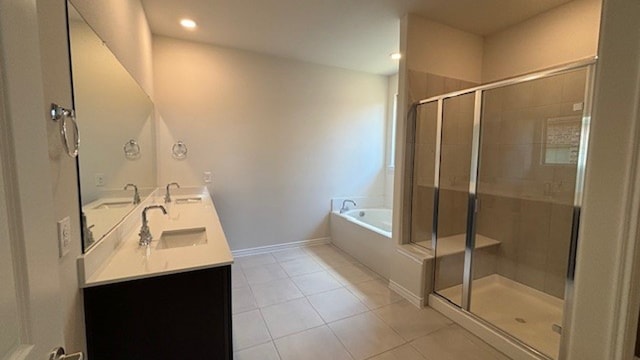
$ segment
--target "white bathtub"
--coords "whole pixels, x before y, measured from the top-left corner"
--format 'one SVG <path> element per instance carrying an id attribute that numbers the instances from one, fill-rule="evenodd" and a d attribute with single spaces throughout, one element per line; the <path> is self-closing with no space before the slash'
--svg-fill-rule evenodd
<path id="1" fill-rule="evenodd" d="M 341 214 L 336 211 L 332 212 L 330 222 L 332 242 L 336 246 L 349 254 L 365 265 L 373 270 L 386 279 L 390 277 L 390 266 L 392 253 L 394 248 L 391 237 L 392 213 L 391 209 L 355 209 Z"/>

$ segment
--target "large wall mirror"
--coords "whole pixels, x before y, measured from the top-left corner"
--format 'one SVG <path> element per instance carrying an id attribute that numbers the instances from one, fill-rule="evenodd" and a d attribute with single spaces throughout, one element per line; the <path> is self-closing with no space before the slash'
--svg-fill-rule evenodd
<path id="1" fill-rule="evenodd" d="M 143 200 L 156 186 L 155 132 L 154 126 L 153 104 L 148 96 L 113 54 L 102 40 L 84 20 L 79 12 L 69 3 L 68 9 L 70 46 L 75 110 L 80 130 L 81 144 L 78 162 L 83 219 L 83 251 L 87 250 L 102 238 L 136 207 L 136 194 Z"/>

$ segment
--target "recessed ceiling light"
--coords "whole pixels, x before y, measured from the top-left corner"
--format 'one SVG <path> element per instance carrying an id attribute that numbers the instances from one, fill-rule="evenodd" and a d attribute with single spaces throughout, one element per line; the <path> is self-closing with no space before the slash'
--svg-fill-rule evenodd
<path id="1" fill-rule="evenodd" d="M 400 60 L 402 56 L 401 53 L 392 53 L 391 55 L 390 53 L 390 58 L 393 60 Z"/>
<path id="2" fill-rule="evenodd" d="M 188 29 L 192 29 L 196 28 L 197 25 L 195 21 L 190 19 L 181 19 L 180 22 L 181 26 Z"/>

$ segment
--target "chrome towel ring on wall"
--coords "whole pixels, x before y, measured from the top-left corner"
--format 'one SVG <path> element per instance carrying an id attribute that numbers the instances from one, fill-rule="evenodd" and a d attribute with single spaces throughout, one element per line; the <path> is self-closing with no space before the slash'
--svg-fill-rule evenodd
<path id="1" fill-rule="evenodd" d="M 182 160 L 186 158 L 188 151 L 186 144 L 182 141 L 180 140 L 175 143 L 172 147 L 172 155 L 175 159 L 180 160 Z"/>
<path id="2" fill-rule="evenodd" d="M 70 110 L 62 107 L 52 102 L 50 112 L 52 120 L 58 122 L 60 125 L 60 131 L 65 149 L 68 155 L 73 158 L 78 157 L 80 139 L 79 136 L 79 131 L 77 123 L 75 119 L 75 113 L 73 109 Z M 72 127 L 74 141 L 71 144 L 69 137 L 68 120 L 70 120 Z"/>
<path id="3" fill-rule="evenodd" d="M 140 147 L 138 143 L 135 139 L 130 139 L 129 141 L 125 143 L 123 148 L 124 150 L 125 158 L 129 160 L 134 160 L 140 157 Z"/>

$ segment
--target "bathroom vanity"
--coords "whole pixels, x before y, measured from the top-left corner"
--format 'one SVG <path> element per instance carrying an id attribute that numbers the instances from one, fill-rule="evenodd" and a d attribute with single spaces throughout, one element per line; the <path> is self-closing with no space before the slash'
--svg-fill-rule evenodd
<path id="1" fill-rule="evenodd" d="M 92 360 L 111 359 L 232 359 L 231 298 L 231 265 L 233 259 L 215 209 L 207 190 L 203 189 L 183 189 L 174 195 L 172 202 L 165 204 L 162 191 L 156 191 L 139 205 L 123 222 L 79 259 L 79 269 L 84 299 L 88 354 Z M 139 233 L 142 209 L 153 204 L 166 206 L 167 215 L 160 211 L 149 211 L 147 215 L 153 241 L 147 246 L 139 246 Z"/>

